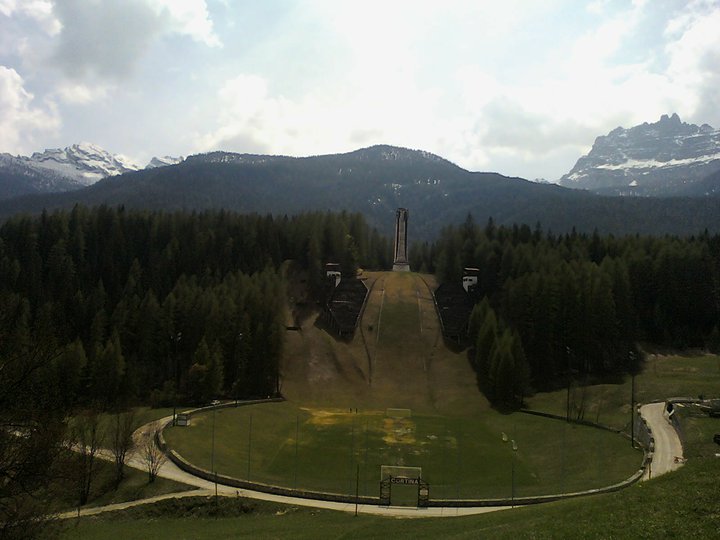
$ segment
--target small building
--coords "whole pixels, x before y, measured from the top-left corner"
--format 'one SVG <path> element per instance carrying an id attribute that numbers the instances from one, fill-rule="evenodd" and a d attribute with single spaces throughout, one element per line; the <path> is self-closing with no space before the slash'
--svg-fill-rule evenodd
<path id="1" fill-rule="evenodd" d="M 336 263 L 326 263 L 325 268 L 326 274 L 326 278 L 329 280 L 334 281 L 334 287 L 338 286 L 341 280 L 341 269 L 340 264 Z"/>
<path id="2" fill-rule="evenodd" d="M 440 320 L 442 333 L 445 339 L 460 344 L 467 338 L 467 330 L 469 317 L 473 307 L 473 302 L 470 295 L 458 282 L 441 284 L 434 293 L 436 307 Z"/>
<path id="3" fill-rule="evenodd" d="M 362 280 L 355 278 L 342 280 L 333 290 L 329 300 L 326 304 L 321 317 L 330 329 L 341 338 L 351 338 L 361 317 L 369 291 Z"/>
<path id="4" fill-rule="evenodd" d="M 465 267 L 463 274 L 462 285 L 465 291 L 469 293 L 477 286 L 480 272 L 478 268 Z"/>

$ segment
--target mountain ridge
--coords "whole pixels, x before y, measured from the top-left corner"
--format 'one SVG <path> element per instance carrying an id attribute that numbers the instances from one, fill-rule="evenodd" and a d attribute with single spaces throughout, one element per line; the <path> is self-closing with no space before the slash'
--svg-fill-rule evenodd
<path id="1" fill-rule="evenodd" d="M 7 153 L 0 154 L 0 199 L 26 194 L 70 191 L 89 186 L 104 178 L 141 170 L 140 166 L 121 154 L 112 154 L 96 144 L 81 142 L 62 148 L 53 148 L 40 152 L 35 152 L 30 156 L 14 156 Z M 146 167 L 151 168 L 176 164 L 184 159 L 166 156 L 162 158 L 154 157 Z"/>
<path id="2" fill-rule="evenodd" d="M 176 165 L 138 171 L 105 178 L 90 186 L 70 192 L 19 197 L 0 202 L 0 217 L 6 218 L 18 213 L 33 213 L 72 208 L 75 204 L 121 206 L 131 209 L 174 211 L 201 211 L 221 208 L 242 213 L 289 215 L 307 211 L 355 211 L 363 213 L 370 224 L 386 235 L 392 234 L 395 210 L 402 206 L 410 210 L 410 241 L 433 239 L 445 225 L 462 223 L 470 213 L 479 223 L 491 218 L 498 224 L 525 224 L 533 228 L 537 224 L 556 233 L 597 231 L 615 234 L 697 234 L 705 230 L 720 231 L 720 197 L 662 199 L 602 197 L 588 192 L 485 172 L 470 172 L 438 156 L 420 151 L 380 145 L 345 153 L 300 158 L 219 152 L 191 157 Z"/>
<path id="3" fill-rule="evenodd" d="M 720 131 L 707 124 L 699 126 L 682 122 L 676 113 L 670 116 L 662 115 L 659 121 L 651 124 L 645 123 L 629 128 L 618 127 L 603 136 L 597 137 L 589 153 L 579 158 L 574 167 L 559 180 L 559 184 L 568 187 L 586 189 L 602 194 L 656 196 L 687 195 L 701 196 L 705 194 L 694 188 L 693 184 L 700 182 L 720 169 Z"/>

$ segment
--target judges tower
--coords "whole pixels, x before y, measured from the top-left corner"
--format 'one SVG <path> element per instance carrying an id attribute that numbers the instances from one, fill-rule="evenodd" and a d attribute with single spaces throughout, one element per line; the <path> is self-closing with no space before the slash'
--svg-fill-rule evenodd
<path id="1" fill-rule="evenodd" d="M 407 253 L 407 232 L 408 210 L 404 208 L 398 208 L 396 212 L 396 221 L 394 245 L 394 252 L 393 271 L 410 271 L 410 268 Z"/>

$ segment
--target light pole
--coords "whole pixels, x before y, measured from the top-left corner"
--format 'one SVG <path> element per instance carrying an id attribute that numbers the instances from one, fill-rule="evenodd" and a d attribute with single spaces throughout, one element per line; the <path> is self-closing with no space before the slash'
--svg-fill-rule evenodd
<path id="1" fill-rule="evenodd" d="M 182 336 L 182 332 L 178 332 L 175 334 L 170 334 L 170 340 L 174 343 L 173 352 L 175 367 L 175 377 L 173 407 L 173 426 L 176 426 L 177 412 L 176 414 L 177 404 L 177 392 L 179 384 L 179 361 L 177 349 Z"/>
<path id="2" fill-rule="evenodd" d="M 249 423 L 248 438 L 248 451 L 247 474 L 247 480 L 250 481 L 251 467 L 251 451 L 252 447 L 251 445 L 252 439 L 252 435 L 253 415 L 250 411 Z"/>
<path id="3" fill-rule="evenodd" d="M 212 413 L 213 413 L 212 418 L 211 457 L 211 470 L 213 474 L 215 487 L 215 503 L 217 504 L 218 499 L 217 498 L 217 473 L 215 469 L 214 457 L 215 451 L 215 420 L 216 410 L 217 409 L 213 408 Z"/>
<path id="4" fill-rule="evenodd" d="M 635 423 L 634 419 L 635 417 L 635 378 L 634 357 L 635 355 L 633 351 L 629 351 L 629 356 L 631 363 L 631 367 L 632 371 L 631 376 L 631 444 L 634 449 L 635 447 L 635 431 L 634 427 Z"/>
<path id="5" fill-rule="evenodd" d="M 294 479 L 293 488 L 297 490 L 297 485 L 298 463 L 298 450 L 299 428 L 299 416 L 296 415 L 296 426 L 295 449 L 295 464 Z"/>
<path id="6" fill-rule="evenodd" d="M 511 498 L 513 509 L 514 507 L 515 478 L 514 463 L 514 452 L 517 451 L 517 446 L 515 440 L 510 440 L 505 432 L 501 432 L 501 439 L 503 443 L 511 442 L 511 446 L 513 453 L 511 453 Z"/>
<path id="7" fill-rule="evenodd" d="M 243 337 L 243 333 L 239 331 L 237 335 L 236 356 L 236 374 L 234 384 L 234 391 L 236 399 L 236 407 L 238 406 L 240 387 L 241 360 L 240 349 L 242 343 Z"/>
<path id="8" fill-rule="evenodd" d="M 569 424 L 570 420 L 570 401 L 571 379 L 571 350 L 569 346 L 566 346 L 567 360 L 567 376 L 568 380 L 567 387 L 566 410 L 566 420 Z"/>
<path id="9" fill-rule="evenodd" d="M 511 468 L 511 502 L 512 508 L 514 508 L 515 488 L 515 455 L 518 449 L 518 447 L 515 440 L 512 440 Z"/>

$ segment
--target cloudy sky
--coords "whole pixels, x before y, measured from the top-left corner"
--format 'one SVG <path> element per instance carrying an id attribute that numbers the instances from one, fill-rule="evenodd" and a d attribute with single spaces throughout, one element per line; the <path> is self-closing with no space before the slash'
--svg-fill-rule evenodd
<path id="1" fill-rule="evenodd" d="M 144 164 L 154 155 L 185 155 L 218 149 L 241 152 L 305 155 L 341 152 L 381 143 L 432 151 L 470 170 L 488 170 L 530 178 L 558 179 L 591 147 L 594 138 L 616 127 L 657 121 L 661 114 L 677 112 L 684 121 L 720 127 L 720 0 L 487 0 L 363 0 L 0 0 L 0 152 L 28 155 L 34 151 L 88 141 Z"/>

